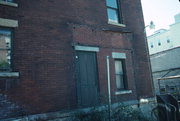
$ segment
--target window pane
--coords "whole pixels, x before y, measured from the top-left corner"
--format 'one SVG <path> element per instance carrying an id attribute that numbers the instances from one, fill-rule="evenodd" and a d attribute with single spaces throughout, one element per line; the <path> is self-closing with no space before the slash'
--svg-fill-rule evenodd
<path id="1" fill-rule="evenodd" d="M 158 46 L 161 46 L 161 42 L 162 41 L 158 40 Z"/>
<path id="2" fill-rule="evenodd" d="M 115 73 L 118 74 L 123 74 L 123 72 L 122 61 L 118 60 L 116 60 L 115 63 Z"/>
<path id="3" fill-rule="evenodd" d="M 120 89 L 124 89 L 125 88 L 124 84 L 124 80 L 123 69 L 123 65 L 121 64 L 123 64 L 122 60 L 115 60 L 115 68 L 116 80 L 116 84 L 118 91 Z"/>
<path id="4" fill-rule="evenodd" d="M 167 43 L 170 43 L 170 39 L 167 39 Z"/>
<path id="5" fill-rule="evenodd" d="M 117 8 L 118 8 L 117 4 L 117 0 L 106 0 L 106 3 L 108 7 Z"/>
<path id="6" fill-rule="evenodd" d="M 124 89 L 124 84 L 123 75 L 116 75 L 116 84 L 118 91 L 120 89 Z"/>
<path id="7" fill-rule="evenodd" d="M 0 28 L 0 35 L 5 35 L 10 36 L 11 34 L 11 32 L 7 30 L 1 30 Z"/>
<path id="8" fill-rule="evenodd" d="M 118 14 L 117 10 L 108 8 L 107 10 L 108 12 L 108 19 L 109 21 L 118 23 Z"/>
<path id="9" fill-rule="evenodd" d="M 151 48 L 155 47 L 154 46 L 152 42 L 150 44 Z"/>
<path id="10" fill-rule="evenodd" d="M 12 2 L 14 1 L 12 0 L 0 0 L 1 1 Z"/>
<path id="11" fill-rule="evenodd" d="M 4 70 L 9 69 L 10 65 L 11 55 L 10 57 L 11 53 L 11 32 L 6 30 L 0 30 L 0 70 Z"/>
<path id="12" fill-rule="evenodd" d="M 13 0 L 7 0 L 7 2 L 13 2 Z"/>

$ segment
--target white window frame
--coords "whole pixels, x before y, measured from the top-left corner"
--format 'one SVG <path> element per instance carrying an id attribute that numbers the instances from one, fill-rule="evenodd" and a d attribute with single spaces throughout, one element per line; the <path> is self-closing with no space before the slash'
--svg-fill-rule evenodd
<path id="1" fill-rule="evenodd" d="M 126 61 L 126 59 L 127 57 L 126 57 L 126 53 L 120 53 L 120 52 L 112 52 L 112 57 L 114 59 L 114 62 L 115 60 L 123 60 Z M 115 92 L 115 95 L 130 94 L 132 93 L 132 90 L 128 90 L 127 88 L 129 87 L 126 85 L 125 89 L 124 90 L 118 90 Z M 128 80 L 123 80 L 123 81 L 128 81 Z M 125 74 L 128 74 L 125 72 Z M 126 65 L 123 65 L 126 66 Z M 124 63 L 125 64 L 125 63 Z M 115 72 L 116 73 L 116 72 Z M 127 82 L 126 83 L 127 83 Z"/>

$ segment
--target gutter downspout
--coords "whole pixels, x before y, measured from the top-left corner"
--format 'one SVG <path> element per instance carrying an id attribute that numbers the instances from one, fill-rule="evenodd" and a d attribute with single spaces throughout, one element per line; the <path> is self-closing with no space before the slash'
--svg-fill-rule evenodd
<path id="1" fill-rule="evenodd" d="M 109 60 L 109 56 L 106 57 L 107 65 L 107 71 L 108 85 L 108 101 L 109 115 L 109 121 L 111 120 L 111 91 L 110 78 L 110 71 Z"/>

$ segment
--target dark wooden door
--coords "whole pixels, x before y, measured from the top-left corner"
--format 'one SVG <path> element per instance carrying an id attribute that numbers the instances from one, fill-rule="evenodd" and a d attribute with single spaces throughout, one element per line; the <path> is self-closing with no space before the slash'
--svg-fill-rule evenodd
<path id="1" fill-rule="evenodd" d="M 85 52 L 79 51 L 78 53 L 77 51 L 76 59 L 77 77 L 77 89 L 78 105 L 81 106 L 86 107 L 90 106 L 94 106 L 98 104 L 98 84 L 97 71 L 96 54 L 97 53 L 91 52 Z"/>

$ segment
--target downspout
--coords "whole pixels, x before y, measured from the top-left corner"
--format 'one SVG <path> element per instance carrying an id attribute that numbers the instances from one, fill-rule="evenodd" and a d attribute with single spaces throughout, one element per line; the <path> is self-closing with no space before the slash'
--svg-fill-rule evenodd
<path id="1" fill-rule="evenodd" d="M 109 121 L 111 120 L 111 91 L 110 78 L 110 71 L 109 60 L 109 56 L 106 57 L 107 65 L 107 71 L 108 85 L 108 103 L 109 117 Z"/>

